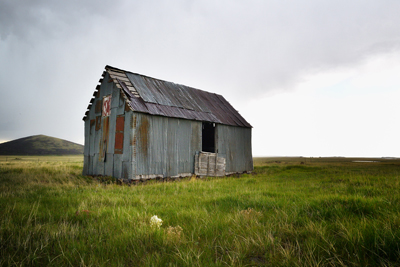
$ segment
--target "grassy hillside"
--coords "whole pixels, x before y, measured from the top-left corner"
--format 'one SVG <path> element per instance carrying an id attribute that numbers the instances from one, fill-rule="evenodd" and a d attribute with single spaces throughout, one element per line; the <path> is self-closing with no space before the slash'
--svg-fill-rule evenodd
<path id="1" fill-rule="evenodd" d="M 287 159 L 256 159 L 255 174 L 223 178 L 187 179 L 174 182 L 163 182 L 152 181 L 130 186 L 113 184 L 111 177 L 99 183 L 88 177 L 81 176 L 82 162 L 0 162 L 0 266 L 400 266 L 400 164 L 399 160 L 382 160 L 378 162 L 356 162 L 352 160 L 324 159 L 311 161 L 291 158 Z M 150 220 L 154 214 L 163 220 L 160 227 L 152 226 Z"/>
<path id="2" fill-rule="evenodd" d="M 37 135 L 19 139 L 0 144 L 0 155 L 64 155 L 83 154 L 83 146 L 75 143 L 57 138 L 47 136 L 43 135 Z"/>

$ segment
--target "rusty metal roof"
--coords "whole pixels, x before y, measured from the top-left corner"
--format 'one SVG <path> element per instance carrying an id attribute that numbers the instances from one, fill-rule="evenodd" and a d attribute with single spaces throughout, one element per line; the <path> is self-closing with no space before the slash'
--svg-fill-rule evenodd
<path id="1" fill-rule="evenodd" d="M 243 127 L 252 127 L 229 103 L 223 96 L 186 86 L 149 77 L 115 68 L 107 65 L 105 68 L 113 80 L 117 87 L 121 89 L 126 100 L 130 107 L 133 111 L 146 113 L 156 115 L 193 120 L 204 121 Z"/>

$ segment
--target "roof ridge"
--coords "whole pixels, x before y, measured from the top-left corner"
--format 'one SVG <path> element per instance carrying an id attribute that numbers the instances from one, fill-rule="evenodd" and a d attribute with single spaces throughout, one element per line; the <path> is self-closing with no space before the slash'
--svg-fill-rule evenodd
<path id="1" fill-rule="evenodd" d="M 108 65 L 107 66 L 106 64 L 105 69 L 110 68 L 116 70 L 125 72 L 129 73 L 143 77 L 159 81 L 164 82 L 170 83 L 186 87 L 192 89 L 202 91 L 211 94 L 213 94 L 221 96 L 223 95 L 219 94 L 201 89 L 200 89 L 190 86 L 179 83 L 176 83 L 174 82 L 161 79 L 146 75 L 138 73 L 125 70 Z"/>
<path id="2" fill-rule="evenodd" d="M 107 72 L 111 80 L 121 92 L 127 104 L 132 111 L 162 116 L 201 121 L 213 122 L 227 125 L 252 128 L 252 127 L 226 99 L 222 95 L 188 86 L 128 71 L 108 65 L 107 64 L 96 89 L 99 90 Z M 95 91 L 94 96 L 89 103 L 88 110 L 85 114 L 84 120 L 85 120 L 92 105 L 97 91 Z"/>

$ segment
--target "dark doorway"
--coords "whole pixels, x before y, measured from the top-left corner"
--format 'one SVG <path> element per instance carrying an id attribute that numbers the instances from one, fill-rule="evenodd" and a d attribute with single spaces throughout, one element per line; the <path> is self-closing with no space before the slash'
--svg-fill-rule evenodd
<path id="1" fill-rule="evenodd" d="M 215 124 L 213 123 L 203 122 L 202 133 L 202 151 L 208 152 L 215 153 Z"/>

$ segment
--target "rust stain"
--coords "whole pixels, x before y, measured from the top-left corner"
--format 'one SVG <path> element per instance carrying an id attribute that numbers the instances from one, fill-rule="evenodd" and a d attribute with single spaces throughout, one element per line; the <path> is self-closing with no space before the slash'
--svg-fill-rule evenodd
<path id="1" fill-rule="evenodd" d="M 97 116 L 96 119 L 96 125 L 95 130 L 97 131 L 101 129 L 101 116 Z"/>
<path id="2" fill-rule="evenodd" d="M 138 130 L 138 136 L 139 136 L 138 140 L 140 143 L 141 151 L 143 154 L 143 156 L 147 158 L 148 154 L 148 145 L 149 139 L 148 141 L 149 129 L 149 122 L 147 117 L 145 116 L 143 116 L 140 124 Z"/>
<path id="3" fill-rule="evenodd" d="M 102 106 L 102 102 L 101 100 L 97 100 L 95 106 L 95 113 L 100 113 L 101 111 Z"/>
<path id="4" fill-rule="evenodd" d="M 130 108 L 127 102 L 125 102 L 125 110 L 126 112 L 130 111 Z"/>
<path id="5" fill-rule="evenodd" d="M 109 117 L 103 117 L 102 138 L 100 141 L 100 152 L 99 161 L 105 161 L 105 159 L 108 147 L 109 131 Z"/>
<path id="6" fill-rule="evenodd" d="M 121 154 L 123 153 L 124 129 L 124 119 L 125 119 L 124 115 L 118 115 L 116 121 L 116 125 L 115 142 L 114 153 L 117 154 Z"/>
<path id="7" fill-rule="evenodd" d="M 136 146 L 137 134 L 135 133 L 132 137 L 130 141 L 131 141 L 131 146 L 133 147 L 132 154 L 133 152 L 133 157 L 136 158 Z M 136 128 L 137 120 L 137 116 L 133 114 L 131 117 L 131 125 L 130 125 L 132 130 L 131 131 L 132 134 L 134 128 L 135 130 Z"/>
<path id="8" fill-rule="evenodd" d="M 115 137 L 115 146 L 114 153 L 117 154 L 123 154 L 123 145 L 124 133 L 118 132 L 116 132 Z"/>
<path id="9" fill-rule="evenodd" d="M 116 121 L 116 131 L 124 131 L 124 115 L 118 115 Z"/>

